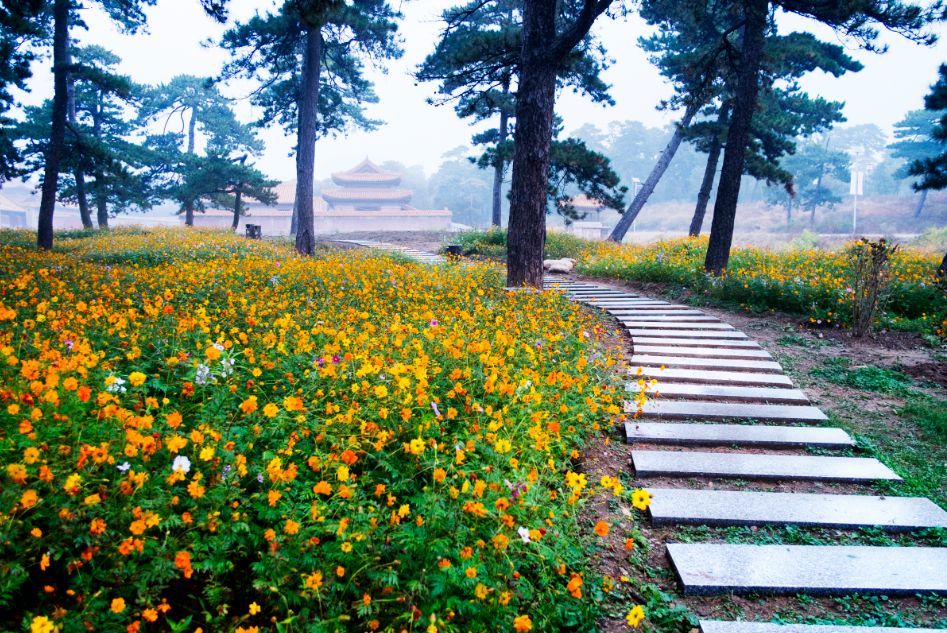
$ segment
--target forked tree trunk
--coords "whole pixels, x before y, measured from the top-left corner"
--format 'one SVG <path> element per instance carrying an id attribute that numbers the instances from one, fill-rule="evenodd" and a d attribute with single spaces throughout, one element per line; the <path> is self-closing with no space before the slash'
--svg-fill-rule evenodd
<path id="1" fill-rule="evenodd" d="M 297 254 L 311 256 L 314 251 L 314 225 L 313 192 L 315 149 L 318 120 L 318 101 L 322 48 L 323 42 L 320 28 L 314 27 L 307 31 L 305 56 L 303 66 L 304 72 L 299 103 L 299 111 L 297 153 L 297 182 L 295 198 L 296 213 L 298 220 L 295 246 Z"/>
<path id="2" fill-rule="evenodd" d="M 736 213 L 750 127 L 756 107 L 759 84 L 759 72 L 768 16 L 769 0 L 749 0 L 745 6 L 746 25 L 744 32 L 744 44 L 741 56 L 741 63 L 732 119 L 729 126 L 728 135 L 716 200 L 709 244 L 705 260 L 705 269 L 715 275 L 723 274 L 727 266 L 731 247 Z"/>
<path id="3" fill-rule="evenodd" d="M 921 213 L 929 190 L 925 189 L 920 192 L 920 196 L 913 216 L 914 218 L 918 218 Z"/>
<path id="4" fill-rule="evenodd" d="M 557 63 L 547 55 L 547 47 L 555 38 L 556 0 L 526 2 L 524 9 L 519 82 L 515 113 L 517 124 L 512 172 L 510 213 L 507 240 L 507 286 L 512 287 L 530 286 L 541 289 L 543 282 L 543 262 L 548 186 L 548 176 L 557 72 Z"/>
<path id="5" fill-rule="evenodd" d="M 718 134 L 711 139 L 708 154 L 708 158 L 692 221 L 689 228 L 689 236 L 696 237 L 700 235 L 716 173 L 722 146 L 721 136 L 728 123 L 730 108 L 730 103 L 725 101 L 721 106 L 717 119 Z"/>
<path id="6" fill-rule="evenodd" d="M 54 93 L 50 138 L 45 155 L 45 168 L 38 222 L 37 247 L 43 250 L 51 250 L 53 246 L 53 219 L 58 187 L 58 179 L 66 124 L 67 106 L 67 82 L 66 78 L 68 47 L 69 15 L 70 0 L 55 0 L 53 11 L 54 30 L 53 49 Z"/>
<path id="7" fill-rule="evenodd" d="M 99 229 L 108 229 L 109 227 L 108 223 L 107 200 L 105 194 L 101 189 L 103 180 L 103 175 L 100 173 L 96 173 L 96 186 L 95 197 L 97 208 L 97 223 Z"/>
<path id="8" fill-rule="evenodd" d="M 504 161 L 500 159 L 495 167 L 493 190 L 492 226 L 500 227 L 502 222 L 502 200 L 501 195 L 503 178 L 506 166 Z M 500 119 L 498 147 L 505 142 L 508 135 L 508 112 L 504 109 L 501 110 Z M 504 96 L 509 93 L 509 84 L 505 83 L 503 91 Z"/>
<path id="9" fill-rule="evenodd" d="M 608 239 L 617 243 L 621 242 L 628 230 L 632 225 L 663 175 L 669 166 L 683 139 L 681 130 L 687 127 L 696 112 L 697 107 L 688 107 L 683 118 L 668 143 L 665 149 L 646 180 L 611 233 Z"/>
<path id="10" fill-rule="evenodd" d="M 76 195 L 82 224 L 84 228 L 91 229 L 93 225 L 89 209 L 84 177 L 81 161 L 73 174 L 76 184 Z M 80 153 L 82 141 L 78 134 L 78 130 L 75 97 L 75 85 L 73 75 L 70 71 L 67 75 L 67 117 L 72 126 L 72 130 L 76 137 Z M 67 64 L 71 66 L 72 62 L 71 54 L 68 49 L 69 45 L 67 38 Z"/>

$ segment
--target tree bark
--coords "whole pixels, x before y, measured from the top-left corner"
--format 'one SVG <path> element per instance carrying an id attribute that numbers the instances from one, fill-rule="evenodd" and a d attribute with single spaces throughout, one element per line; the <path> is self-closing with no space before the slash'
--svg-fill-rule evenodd
<path id="1" fill-rule="evenodd" d="M 291 219 L 290 235 L 296 235 L 298 230 L 298 209 L 296 200 L 294 199 L 292 214 Z"/>
<path id="2" fill-rule="evenodd" d="M 947 274 L 947 254 L 946 252 L 937 271 L 937 277 L 943 279 Z"/>
<path id="3" fill-rule="evenodd" d="M 53 219 L 58 187 L 58 179 L 66 124 L 67 106 L 67 67 L 70 0 L 55 0 L 53 11 L 54 30 L 53 49 L 54 93 L 50 138 L 45 155 L 45 168 L 38 222 L 37 247 L 43 250 L 51 250 L 53 246 Z"/>
<path id="4" fill-rule="evenodd" d="M 89 210 L 84 175 L 81 164 L 75 170 L 73 175 L 76 183 L 77 202 L 79 207 L 81 220 L 83 227 L 89 229 L 94 228 Z M 70 71 L 67 75 L 67 117 L 72 126 L 73 132 L 76 136 L 78 145 L 81 153 L 81 139 L 78 134 L 75 94 L 75 85 L 73 75 Z M 68 49 L 69 44 L 67 39 L 67 64 L 71 66 L 72 62 L 71 54 Z"/>
<path id="5" fill-rule="evenodd" d="M 510 213 L 507 240 L 507 287 L 518 287 L 526 285 L 541 289 L 543 282 L 543 261 L 548 188 L 548 176 L 557 72 L 557 65 L 546 53 L 548 44 L 555 39 L 556 0 L 535 0 L 526 3 L 524 8 L 519 82 L 515 114 L 517 122 L 512 173 Z"/>
<path id="6" fill-rule="evenodd" d="M 920 196 L 913 216 L 914 218 L 918 218 L 921 213 L 929 190 L 925 189 L 920 192 Z"/>
<path id="7" fill-rule="evenodd" d="M 730 104 L 725 101 L 721 106 L 717 122 L 719 133 L 712 139 L 709 147 L 707 164 L 698 196 L 694 214 L 689 229 L 689 236 L 698 237 L 701 231 L 716 173 L 722 146 L 721 135 L 729 122 Z"/>
<path id="8" fill-rule="evenodd" d="M 235 193 L 235 201 L 234 214 L 231 228 L 235 232 L 237 229 L 239 224 L 240 212 L 242 201 L 242 190 L 239 186 Z"/>
<path id="9" fill-rule="evenodd" d="M 750 127 L 756 107 L 759 84 L 759 71 L 767 24 L 769 1 L 765 0 L 748 0 L 744 9 L 746 20 L 740 70 L 732 118 L 728 131 L 728 135 L 716 200 L 709 244 L 705 260 L 705 269 L 715 275 L 723 274 L 727 266 L 732 242 L 735 219 Z"/>
<path id="10" fill-rule="evenodd" d="M 100 169 L 96 169 L 95 174 L 95 181 L 93 187 L 93 193 L 97 208 L 97 223 L 99 229 L 108 229 L 107 197 L 104 191 L 104 174 Z M 93 136 L 97 139 L 101 139 L 102 107 L 102 92 L 100 90 L 96 92 L 96 100 L 95 105 L 92 111 L 93 125 Z"/>
<path id="11" fill-rule="evenodd" d="M 621 242 L 628 230 L 632 225 L 663 175 L 669 166 L 683 139 L 680 130 L 687 127 L 696 112 L 697 107 L 688 107 L 684 116 L 648 177 L 613 230 L 608 239 L 617 243 Z"/>
<path id="12" fill-rule="evenodd" d="M 188 136 L 188 145 L 187 154 L 194 154 L 195 148 L 195 132 L 197 115 L 196 108 L 192 108 L 192 113 L 189 121 Z M 183 204 L 185 217 L 185 226 L 189 227 L 193 227 L 195 205 L 194 200 L 189 198 L 185 200 Z"/>
<path id="13" fill-rule="evenodd" d="M 108 221 L 107 200 L 103 191 L 98 186 L 97 188 L 95 197 L 97 208 L 97 221 L 99 229 L 108 229 L 109 227 Z M 97 183 L 101 182 L 101 174 L 97 174 Z"/>
<path id="14" fill-rule="evenodd" d="M 504 161 L 500 159 L 495 167 L 494 181 L 493 186 L 493 195 L 492 222 L 493 226 L 500 227 L 502 223 L 502 201 L 501 194 L 503 178 L 506 166 Z M 498 147 L 507 140 L 508 132 L 508 113 L 504 108 L 500 114 L 499 138 Z M 509 91 L 509 84 L 505 83 L 503 88 L 503 94 L 506 95 Z"/>
<path id="15" fill-rule="evenodd" d="M 311 27 L 307 33 L 305 56 L 303 64 L 302 93 L 299 100 L 299 113 L 297 147 L 297 182 L 295 198 L 297 229 L 295 245 L 297 254 L 311 256 L 314 251 L 314 211 L 313 207 L 315 147 L 318 127 L 318 103 L 322 48 L 323 44 L 320 27 Z"/>

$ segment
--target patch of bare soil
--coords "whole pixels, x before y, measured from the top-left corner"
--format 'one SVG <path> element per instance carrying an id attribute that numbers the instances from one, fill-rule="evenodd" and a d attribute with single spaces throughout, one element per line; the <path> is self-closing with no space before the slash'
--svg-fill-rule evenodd
<path id="1" fill-rule="evenodd" d="M 328 234 L 320 234 L 315 236 L 316 242 L 331 242 L 337 240 L 368 240 L 391 243 L 401 246 L 405 246 L 428 252 L 435 253 L 451 234 L 445 231 L 360 231 L 355 232 Z"/>
<path id="2" fill-rule="evenodd" d="M 918 381 L 926 381 L 935 383 L 943 387 L 947 387 L 947 363 L 941 362 L 929 362 L 927 363 L 921 363 L 908 367 L 903 368 L 904 372 L 913 378 Z"/>

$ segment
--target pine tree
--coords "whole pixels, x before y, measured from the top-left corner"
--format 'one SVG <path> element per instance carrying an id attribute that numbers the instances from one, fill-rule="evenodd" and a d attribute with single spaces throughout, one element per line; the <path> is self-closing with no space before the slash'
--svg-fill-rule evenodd
<path id="1" fill-rule="evenodd" d="M 230 107 L 231 101 L 222 95 L 210 79 L 187 75 L 179 75 L 166 84 L 152 88 L 145 93 L 139 117 L 143 123 L 162 122 L 164 131 L 179 121 L 186 146 L 185 153 L 194 157 L 198 133 L 202 134 L 212 152 L 225 149 L 229 152 L 248 152 L 259 155 L 263 148 L 262 142 L 257 139 L 251 129 L 237 121 Z M 170 195 L 180 203 L 186 226 L 193 226 L 197 198 L 188 197 L 191 187 L 172 188 Z M 190 171 L 201 168 L 200 158 L 179 157 L 177 171 L 186 180 Z M 164 151 L 176 153 L 165 145 Z M 176 162 L 172 157 L 166 162 Z"/>
<path id="2" fill-rule="evenodd" d="M 907 113 L 903 119 L 894 125 L 894 135 L 897 140 L 886 147 L 892 151 L 891 158 L 905 159 L 908 163 L 894 171 L 894 177 L 901 180 L 911 177 L 910 168 L 912 164 L 929 159 L 935 159 L 943 153 L 943 145 L 933 138 L 935 128 L 939 122 L 947 116 L 947 110 L 914 110 Z M 913 217 L 918 218 L 922 211 L 929 189 L 924 188 L 919 193 L 918 200 Z"/>
<path id="3" fill-rule="evenodd" d="M 19 149 L 15 146 L 17 121 L 8 115 L 14 103 L 14 98 L 10 88 L 27 89 L 26 80 L 32 76 L 30 65 L 37 55 L 28 45 L 43 36 L 43 24 L 39 18 L 43 14 L 44 0 L 21 0 L 17 2 L 3 2 L 0 6 L 0 184 L 24 174 L 19 165 L 22 159 Z"/>
<path id="4" fill-rule="evenodd" d="M 222 73 L 222 79 L 244 77 L 259 80 L 261 85 L 251 100 L 264 109 L 259 125 L 281 124 L 287 134 L 296 133 L 297 186 L 294 209 L 297 253 L 311 256 L 314 250 L 313 189 L 316 141 L 319 137 L 344 132 L 351 128 L 375 129 L 381 122 L 365 118 L 362 104 L 377 102 L 371 83 L 362 76 L 362 59 L 388 59 L 400 57 L 401 50 L 397 47 L 395 19 L 401 17 L 383 0 L 361 0 L 349 3 L 338 0 L 286 0 L 277 12 L 256 16 L 244 24 L 239 24 L 224 35 L 220 45 L 233 57 Z"/>
<path id="5" fill-rule="evenodd" d="M 779 9 L 813 19 L 858 42 L 867 50 L 880 50 L 873 44 L 878 34 L 876 24 L 916 41 L 931 43 L 936 39 L 925 32 L 926 26 L 937 17 L 934 12 L 937 7 L 926 10 L 921 7 L 896 0 L 863 0 L 859 2 L 825 2 L 818 0 L 733 0 L 732 11 L 743 18 L 743 39 L 739 51 L 739 69 L 733 93 L 732 112 L 716 201 L 710 239 L 705 261 L 706 270 L 716 275 L 722 274 L 728 263 L 740 186 L 754 113 L 757 109 L 767 30 L 771 28 L 773 10 Z"/>

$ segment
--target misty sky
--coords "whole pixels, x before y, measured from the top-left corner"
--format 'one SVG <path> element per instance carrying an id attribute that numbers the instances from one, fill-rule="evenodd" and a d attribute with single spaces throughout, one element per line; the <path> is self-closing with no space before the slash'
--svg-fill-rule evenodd
<path id="1" fill-rule="evenodd" d="M 449 105 L 436 108 L 425 103 L 425 99 L 434 94 L 435 84 L 416 84 L 408 74 L 432 49 L 440 28 L 437 18 L 443 8 L 460 3 L 455 0 L 416 0 L 399 5 L 405 16 L 400 28 L 404 43 L 404 57 L 388 63 L 388 74 L 369 70 L 381 102 L 368 106 L 367 115 L 387 122 L 373 133 L 355 132 L 344 138 L 320 140 L 317 144 L 315 178 L 352 167 L 367 156 L 377 162 L 394 159 L 409 165 L 422 164 L 429 176 L 440 165 L 442 154 L 462 144 L 469 145 L 472 133 L 487 126 L 472 127 L 457 118 Z M 779 15 L 780 31 L 809 30 L 822 39 L 845 45 L 850 54 L 866 65 L 863 71 L 839 79 L 818 72 L 803 79 L 802 85 L 810 94 L 847 102 L 844 112 L 850 124 L 876 123 L 890 134 L 891 126 L 909 110 L 923 108 L 923 97 L 936 78 L 938 64 L 947 60 L 947 43 L 924 48 L 893 34 L 883 33 L 880 41 L 890 46 L 889 53 L 881 55 L 859 51 L 853 42 L 840 41 L 832 31 L 796 16 Z M 84 16 L 90 31 L 75 30 L 75 36 L 82 44 L 100 44 L 124 59 L 119 70 L 141 84 L 164 83 L 180 73 L 214 77 L 228 57 L 217 48 L 200 46 L 205 39 L 217 39 L 226 28 L 205 17 L 196 0 L 159 0 L 157 6 L 148 9 L 148 34 L 121 35 L 103 14 L 91 9 Z M 561 94 L 556 110 L 564 119 L 566 133 L 590 122 L 604 129 L 610 121 L 632 119 L 657 127 L 676 119 L 676 115 L 657 112 L 654 105 L 672 92 L 636 44 L 637 38 L 651 31 L 637 15 L 622 19 L 601 18 L 594 29 L 615 61 L 603 78 L 613 86 L 614 107 L 597 106 L 571 93 Z M 277 127 L 261 131 L 267 150 L 256 166 L 271 177 L 283 180 L 295 178 L 295 161 L 290 155 L 294 142 Z M 24 103 L 33 104 L 52 95 L 51 63 L 46 60 L 35 65 L 31 93 L 20 95 Z M 231 20 L 242 20 L 276 6 L 268 0 L 232 0 Z M 234 106 L 241 120 L 249 122 L 258 114 L 246 99 Z M 222 89 L 230 97 L 245 97 L 252 85 L 244 83 Z"/>

